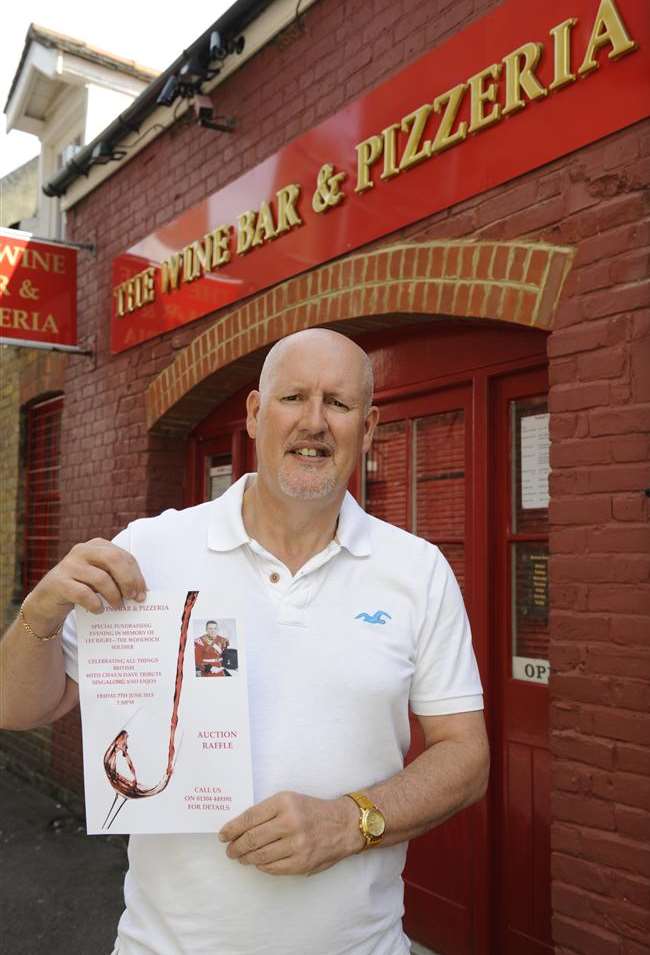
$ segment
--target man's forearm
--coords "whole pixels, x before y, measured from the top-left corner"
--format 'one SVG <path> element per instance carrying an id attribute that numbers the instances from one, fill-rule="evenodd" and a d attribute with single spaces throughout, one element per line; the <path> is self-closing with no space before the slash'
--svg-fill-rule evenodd
<path id="1" fill-rule="evenodd" d="M 359 810 L 354 801 L 345 795 L 332 799 L 320 799 L 293 792 L 281 792 L 257 804 L 226 824 L 219 833 L 220 840 L 228 843 L 227 855 L 243 864 L 251 864 L 270 874 L 315 874 L 362 850 L 366 844 L 359 828 Z M 375 803 L 385 816 L 387 828 L 381 846 L 391 846 L 421 834 L 482 797 L 487 784 L 489 756 L 482 715 L 467 713 L 453 718 L 456 728 L 436 737 L 434 731 L 429 735 L 429 747 L 405 769 L 383 782 L 362 790 Z"/>
<path id="2" fill-rule="evenodd" d="M 0 727 L 7 729 L 28 729 L 51 721 L 56 715 L 66 692 L 66 678 L 60 637 L 47 641 L 39 641 L 24 628 L 20 620 L 16 620 L 9 628 L 0 642 Z"/>
<path id="3" fill-rule="evenodd" d="M 481 798 L 487 786 L 489 767 L 489 756 L 486 741 L 479 740 L 474 743 L 444 740 L 429 747 L 399 773 L 382 783 L 363 791 L 379 807 L 386 820 L 386 831 L 381 844 L 388 846 L 417 837 Z"/>

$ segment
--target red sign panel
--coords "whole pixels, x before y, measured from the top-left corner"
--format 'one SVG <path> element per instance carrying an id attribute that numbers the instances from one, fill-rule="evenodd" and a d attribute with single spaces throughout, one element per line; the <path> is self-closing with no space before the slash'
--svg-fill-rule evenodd
<path id="1" fill-rule="evenodd" d="M 650 115 L 650 19 L 647 0 L 530 0 L 507 0 L 500 7 L 298 139 L 250 171 L 153 233 L 114 261 L 112 347 L 115 353 L 193 320 L 520 175 Z"/>
<path id="2" fill-rule="evenodd" d="M 76 344 L 77 262 L 77 250 L 65 246 L 32 240 L 29 234 L 9 229 L 0 229 L 0 339 L 20 340 L 72 346 Z"/>

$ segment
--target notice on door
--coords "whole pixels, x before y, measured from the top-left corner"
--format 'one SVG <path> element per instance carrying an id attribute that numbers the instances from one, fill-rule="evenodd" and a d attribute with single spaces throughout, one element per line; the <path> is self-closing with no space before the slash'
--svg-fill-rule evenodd
<path id="1" fill-rule="evenodd" d="M 549 661 L 541 659 L 528 657 L 513 656 L 512 661 L 512 675 L 514 679 L 543 684 L 549 684 L 550 666 Z"/>
<path id="2" fill-rule="evenodd" d="M 550 469 L 549 452 L 549 413 L 544 413 L 521 418 L 521 467 L 522 509 L 534 509 L 547 508 L 549 501 L 549 473 Z"/>

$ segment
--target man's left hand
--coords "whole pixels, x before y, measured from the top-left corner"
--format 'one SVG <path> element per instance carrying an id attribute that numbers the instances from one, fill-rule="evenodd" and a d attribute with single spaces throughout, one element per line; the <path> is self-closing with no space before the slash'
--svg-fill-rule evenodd
<path id="1" fill-rule="evenodd" d="M 261 871 L 273 874 L 296 875 L 312 875 L 325 870 L 344 858 L 361 850 L 365 843 L 358 826 L 359 812 L 353 801 L 345 796 L 331 800 L 320 799 L 293 792 L 281 792 L 257 804 L 226 824 L 218 834 L 221 841 L 228 842 L 227 855 L 243 864 L 254 865 Z"/>

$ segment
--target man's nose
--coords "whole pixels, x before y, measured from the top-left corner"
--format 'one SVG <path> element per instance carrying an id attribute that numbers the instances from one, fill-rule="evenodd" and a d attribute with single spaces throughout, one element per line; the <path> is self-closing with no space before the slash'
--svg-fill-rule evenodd
<path id="1" fill-rule="evenodd" d="M 302 426 L 311 433 L 321 433 L 327 430 L 328 426 L 325 411 L 325 404 L 320 398 L 313 398 L 303 404 Z"/>

